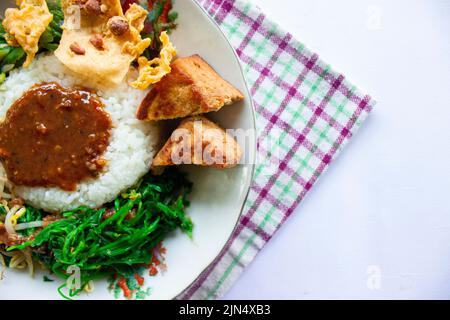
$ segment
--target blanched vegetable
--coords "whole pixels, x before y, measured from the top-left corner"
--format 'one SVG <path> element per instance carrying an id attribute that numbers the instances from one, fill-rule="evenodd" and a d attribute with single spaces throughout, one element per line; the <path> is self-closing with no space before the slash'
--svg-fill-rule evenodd
<path id="1" fill-rule="evenodd" d="M 153 249 L 172 231 L 180 229 L 191 237 L 193 225 L 190 219 L 185 212 L 185 207 L 189 205 L 187 196 L 191 189 L 191 184 L 184 175 L 175 169 L 170 169 L 160 176 L 147 175 L 136 189 L 132 189 L 118 197 L 115 201 L 99 209 L 93 209 L 82 207 L 63 213 L 63 219 L 52 223 L 40 231 L 34 239 L 20 245 L 9 247 L 7 251 L 16 250 L 23 250 L 29 247 L 36 250 L 35 257 L 41 261 L 53 272 L 62 278 L 67 278 L 67 269 L 71 266 L 75 266 L 80 269 L 82 284 L 82 289 L 90 280 L 109 275 L 128 273 L 151 261 Z M 29 218 L 36 219 L 36 215 L 32 214 Z"/>

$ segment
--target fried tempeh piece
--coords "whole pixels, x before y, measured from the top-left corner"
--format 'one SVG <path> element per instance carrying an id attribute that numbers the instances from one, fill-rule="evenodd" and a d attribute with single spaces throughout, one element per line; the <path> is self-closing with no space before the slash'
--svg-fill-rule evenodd
<path id="1" fill-rule="evenodd" d="M 244 99 L 243 94 L 229 83 L 218 75 L 211 66 L 198 55 L 194 55 L 189 57 L 176 59 L 171 65 L 172 71 L 153 87 L 141 104 L 137 113 L 138 120 L 162 120 L 180 118 L 192 115 L 196 115 L 220 110 L 222 107 Z"/>
<path id="2" fill-rule="evenodd" d="M 182 121 L 177 129 L 173 133 L 162 149 L 158 153 L 153 162 L 154 167 L 186 164 L 190 164 L 213 167 L 222 169 L 231 168 L 237 165 L 242 157 L 242 150 L 236 140 L 223 129 L 203 116 L 193 116 Z"/>

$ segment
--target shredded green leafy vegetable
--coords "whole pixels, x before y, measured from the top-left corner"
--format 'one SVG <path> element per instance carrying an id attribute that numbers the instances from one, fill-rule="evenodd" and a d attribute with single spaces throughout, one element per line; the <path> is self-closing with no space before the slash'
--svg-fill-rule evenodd
<path id="1" fill-rule="evenodd" d="M 37 209 L 33 207 L 26 205 L 25 208 L 26 210 L 25 214 L 18 219 L 18 223 L 24 223 L 37 221 L 41 221 L 44 215 L 45 216 L 46 215 L 44 211 L 40 209 Z M 31 236 L 36 230 L 36 228 L 31 228 L 23 230 L 17 232 L 23 236 Z"/>
<path id="2" fill-rule="evenodd" d="M 137 187 L 121 195 L 113 202 L 99 209 L 93 209 L 82 207 L 62 213 L 63 219 L 52 223 L 40 231 L 34 239 L 20 245 L 12 246 L 6 250 L 21 250 L 30 247 L 34 250 L 34 257 L 42 262 L 55 274 L 64 279 L 68 278 L 67 269 L 74 266 L 80 268 L 82 288 L 91 280 L 114 274 L 123 274 L 128 273 L 142 264 L 148 264 L 152 258 L 152 250 L 172 231 L 180 229 L 191 237 L 193 226 L 191 219 L 185 214 L 185 209 L 189 204 L 187 198 L 192 186 L 184 174 L 175 169 L 168 169 L 160 176 L 146 175 Z M 30 217 L 24 216 L 23 220 L 36 219 L 36 211 L 30 211 Z"/>

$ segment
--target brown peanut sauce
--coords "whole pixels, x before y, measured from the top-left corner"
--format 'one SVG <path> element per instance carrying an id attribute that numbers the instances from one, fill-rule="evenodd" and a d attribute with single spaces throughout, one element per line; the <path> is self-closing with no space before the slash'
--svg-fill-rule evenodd
<path id="1" fill-rule="evenodd" d="M 18 186 L 47 187 L 58 187 L 67 191 L 75 191 L 79 182 L 87 179 L 96 177 L 107 163 L 101 157 L 108 147 L 112 123 L 108 114 L 104 111 L 102 102 L 93 93 L 83 89 L 66 89 L 55 83 L 42 83 L 34 86 L 29 90 L 10 107 L 4 120 L 0 125 L 0 154 L 9 180 Z"/>

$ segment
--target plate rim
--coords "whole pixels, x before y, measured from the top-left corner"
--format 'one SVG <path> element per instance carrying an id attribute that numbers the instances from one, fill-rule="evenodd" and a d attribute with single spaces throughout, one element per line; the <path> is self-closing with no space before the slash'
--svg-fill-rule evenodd
<path id="1" fill-rule="evenodd" d="M 248 198 L 255 172 L 256 165 L 257 145 L 257 137 L 256 116 L 254 103 L 244 71 L 239 57 L 236 51 L 217 22 L 214 19 L 206 10 L 202 5 L 195 0 L 191 0 L 212 25 L 217 29 L 222 37 L 223 38 L 233 54 L 236 61 L 237 61 L 244 84 L 246 93 L 250 100 L 252 122 L 253 130 L 255 130 L 255 135 L 252 144 L 250 152 L 251 163 L 247 165 L 250 169 L 250 173 L 247 179 L 244 193 L 245 195 L 242 202 L 240 212 L 236 220 L 234 227 L 224 245 L 219 252 L 205 268 L 200 273 L 196 278 L 179 293 L 172 298 L 172 300 L 180 300 L 187 290 L 192 287 L 192 285 L 198 281 L 220 256 L 226 247 L 230 242 L 233 235 L 237 229 L 240 220 L 243 214 L 245 204 Z"/>

